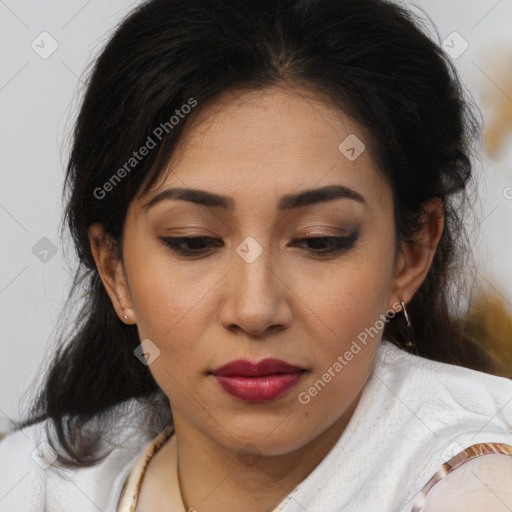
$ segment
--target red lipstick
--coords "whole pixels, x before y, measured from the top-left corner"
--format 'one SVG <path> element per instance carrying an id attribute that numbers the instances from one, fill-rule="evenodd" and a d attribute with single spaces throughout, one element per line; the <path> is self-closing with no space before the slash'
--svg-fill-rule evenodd
<path id="1" fill-rule="evenodd" d="M 263 402 L 272 400 L 282 395 L 297 384 L 306 370 L 277 359 L 268 358 L 256 363 L 246 360 L 236 360 L 217 368 L 212 371 L 217 381 L 228 394 L 247 402 Z"/>

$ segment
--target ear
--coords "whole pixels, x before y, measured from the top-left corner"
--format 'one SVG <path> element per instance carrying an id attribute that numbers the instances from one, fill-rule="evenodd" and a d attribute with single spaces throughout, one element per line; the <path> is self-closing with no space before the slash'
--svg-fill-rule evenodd
<path id="1" fill-rule="evenodd" d="M 392 285 L 391 301 L 396 303 L 396 298 L 408 303 L 425 279 L 432 263 L 444 226 L 444 211 L 441 199 L 435 198 L 425 203 L 424 208 L 420 216 L 420 228 L 413 236 L 412 241 L 401 241 Z"/>
<path id="2" fill-rule="evenodd" d="M 131 296 L 128 283 L 125 272 L 123 262 L 120 256 L 120 250 L 116 241 L 110 236 L 105 234 L 103 226 L 99 223 L 95 223 L 89 227 L 88 231 L 91 249 L 101 280 L 111 300 L 118 317 L 125 323 L 130 325 L 136 323 L 135 313 L 132 306 Z"/>

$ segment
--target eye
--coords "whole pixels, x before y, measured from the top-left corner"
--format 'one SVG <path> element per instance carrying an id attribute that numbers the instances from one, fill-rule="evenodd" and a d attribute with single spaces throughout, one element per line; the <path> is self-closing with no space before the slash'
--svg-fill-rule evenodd
<path id="1" fill-rule="evenodd" d="M 204 253 L 209 247 L 222 245 L 222 242 L 210 237 L 201 236 L 197 237 L 161 237 L 162 240 L 170 250 L 176 253 L 186 255 L 194 255 Z"/>
<path id="2" fill-rule="evenodd" d="M 351 248 L 359 236 L 358 231 L 354 231 L 350 236 L 346 237 L 329 236 L 323 237 L 307 237 L 293 240 L 291 245 L 298 246 L 302 244 L 308 244 L 307 250 L 312 253 L 317 254 L 330 254 L 339 253 Z M 222 241 L 206 236 L 201 236 L 197 237 L 162 237 L 161 239 L 170 250 L 178 254 L 188 256 L 203 254 L 213 247 L 219 247 L 223 245 Z"/>
<path id="3" fill-rule="evenodd" d="M 352 234 L 346 237 L 329 236 L 323 237 L 307 237 L 293 240 L 292 245 L 308 244 L 309 252 L 320 254 L 333 254 L 342 252 L 353 247 L 354 244 L 358 237 L 358 232 L 354 231 Z"/>

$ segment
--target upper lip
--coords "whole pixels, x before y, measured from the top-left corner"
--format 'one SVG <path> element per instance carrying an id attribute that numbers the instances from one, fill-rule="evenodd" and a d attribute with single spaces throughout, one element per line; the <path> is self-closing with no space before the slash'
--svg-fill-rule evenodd
<path id="1" fill-rule="evenodd" d="M 281 360 L 272 358 L 268 358 L 257 362 L 252 362 L 248 360 L 241 359 L 230 362 L 211 371 L 214 375 L 223 377 L 238 376 L 253 377 L 270 375 L 288 373 L 297 373 L 305 370 Z"/>

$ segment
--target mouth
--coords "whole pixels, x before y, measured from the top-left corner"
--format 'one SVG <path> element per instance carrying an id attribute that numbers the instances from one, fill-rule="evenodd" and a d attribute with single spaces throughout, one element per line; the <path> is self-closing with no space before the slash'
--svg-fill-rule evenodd
<path id="1" fill-rule="evenodd" d="M 278 359 L 265 359 L 257 363 L 246 360 L 236 360 L 215 369 L 211 373 L 223 390 L 232 396 L 246 402 L 265 402 L 273 400 L 283 395 L 296 385 L 308 370 L 295 366 Z"/>

